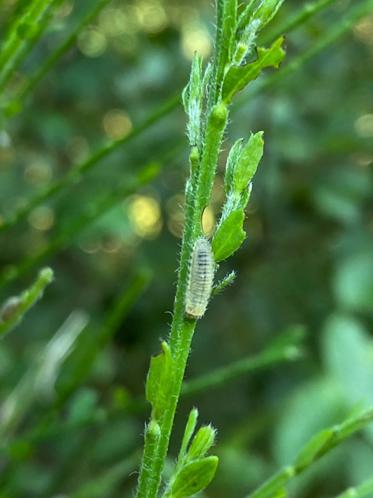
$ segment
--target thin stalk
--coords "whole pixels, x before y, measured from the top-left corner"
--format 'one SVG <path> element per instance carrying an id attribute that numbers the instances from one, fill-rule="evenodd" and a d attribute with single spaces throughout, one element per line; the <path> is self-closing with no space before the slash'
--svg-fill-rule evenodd
<path id="1" fill-rule="evenodd" d="M 145 444 L 137 491 L 136 498 L 155 498 L 159 490 L 164 463 L 167 453 L 176 409 L 180 395 L 183 380 L 192 340 L 197 321 L 185 317 L 185 298 L 188 284 L 189 266 L 195 240 L 202 234 L 201 220 L 203 211 L 210 199 L 221 144 L 228 117 L 228 110 L 223 104 L 209 103 L 205 140 L 202 157 L 198 162 L 195 157 L 191 161 L 191 174 L 186 186 L 186 198 L 185 221 L 180 258 L 175 302 L 169 342 L 174 365 L 167 402 L 160 421 L 160 430 L 159 439 L 155 448 L 150 439 L 149 431 L 145 431 Z M 197 162 L 198 170 L 194 171 Z M 217 92 L 215 87 L 215 94 L 217 99 Z"/>
<path id="2" fill-rule="evenodd" d="M 14 328 L 22 319 L 25 314 L 42 296 L 46 287 L 53 281 L 53 271 L 49 268 L 43 268 L 40 272 L 36 280 L 33 285 L 19 296 L 10 298 L 5 302 L 0 312 L 0 337 L 3 336 Z"/>
<path id="3" fill-rule="evenodd" d="M 182 389 L 182 396 L 190 396 L 211 390 L 227 384 L 249 372 L 253 372 L 273 366 L 279 363 L 285 362 L 296 361 L 302 356 L 302 352 L 298 344 L 303 337 L 303 333 L 300 329 L 295 335 L 282 345 L 274 345 L 267 348 L 260 353 L 254 356 L 248 356 L 213 370 L 188 381 L 184 382 Z"/>
<path id="4" fill-rule="evenodd" d="M 11 28 L 7 38 L 1 47 L 0 56 L 0 92 L 4 90 L 5 86 L 13 75 L 16 69 L 39 38 L 48 24 L 47 17 L 52 8 L 58 5 L 61 0 L 34 0 L 25 10 L 25 14 L 19 17 Z"/>
<path id="5" fill-rule="evenodd" d="M 369 408 L 363 412 L 349 418 L 340 424 L 324 430 L 314 436 L 300 451 L 291 465 L 285 467 L 269 479 L 252 493 L 246 496 L 249 498 L 272 498 L 275 496 L 285 496 L 284 486 L 294 477 L 304 472 L 312 465 L 323 456 L 357 432 L 365 428 L 373 419 L 373 408 Z"/>
<path id="6" fill-rule="evenodd" d="M 145 120 L 133 129 L 125 138 L 111 142 L 111 143 L 97 150 L 92 156 L 82 163 L 72 167 L 69 173 L 63 178 L 53 183 L 48 187 L 28 200 L 24 206 L 16 210 L 6 218 L 1 220 L 0 227 L 0 233 L 11 228 L 27 217 L 31 210 L 47 200 L 52 198 L 64 190 L 66 190 L 77 181 L 81 181 L 87 172 L 93 169 L 101 160 L 120 147 L 126 144 L 176 109 L 180 102 L 179 93 L 167 101 L 163 104 Z M 312 16 L 316 14 L 327 7 L 330 0 L 324 0 L 324 4 L 320 6 L 320 0 L 318 0 L 313 3 L 309 4 L 300 11 L 297 22 L 292 19 L 288 23 L 284 23 L 282 27 L 283 32 L 289 33 L 292 29 L 296 29 L 309 19 L 310 15 L 304 16 L 304 9 L 312 11 Z M 242 101 L 247 101 L 252 94 L 243 95 Z M 268 41 L 269 42 L 276 40 L 272 35 Z"/>
<path id="7" fill-rule="evenodd" d="M 372 478 L 365 481 L 361 484 L 360 485 L 348 488 L 347 490 L 337 496 L 336 498 L 362 498 L 373 493 L 373 478 Z"/>

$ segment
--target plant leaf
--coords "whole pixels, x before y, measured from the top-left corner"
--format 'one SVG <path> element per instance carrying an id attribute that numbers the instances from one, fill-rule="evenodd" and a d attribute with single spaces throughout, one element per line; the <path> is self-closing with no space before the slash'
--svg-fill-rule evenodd
<path id="1" fill-rule="evenodd" d="M 242 150 L 240 154 L 234 170 L 234 189 L 238 192 L 242 192 L 247 189 L 248 185 L 255 174 L 259 163 L 262 157 L 264 144 L 263 137 L 263 132 L 259 132 L 252 135 Z"/>
<path id="2" fill-rule="evenodd" d="M 294 463 L 294 467 L 299 471 L 304 468 L 308 467 L 310 465 L 323 453 L 334 436 L 334 431 L 331 429 L 325 429 L 314 436 L 302 449 L 298 455 Z"/>
<path id="3" fill-rule="evenodd" d="M 193 408 L 190 413 L 186 424 L 183 437 L 181 446 L 178 457 L 177 464 L 177 469 L 183 464 L 189 443 L 194 433 L 196 427 L 198 416 L 198 410 L 195 408 Z"/>
<path id="4" fill-rule="evenodd" d="M 249 64 L 242 66 L 231 66 L 227 72 L 223 82 L 222 97 L 225 103 L 229 103 L 234 95 L 241 90 L 251 81 L 257 78 L 263 69 L 270 66 L 277 68 L 285 56 L 285 52 L 282 47 L 283 41 L 283 37 L 280 37 L 274 42 L 270 48 L 258 48 L 257 53 L 257 60 Z"/>
<path id="5" fill-rule="evenodd" d="M 235 252 L 242 244 L 245 239 L 246 235 L 242 227 L 244 220 L 244 211 L 240 209 L 230 213 L 222 222 L 219 226 L 212 241 L 212 245 L 215 261 L 218 262 L 227 258 Z"/>
<path id="6" fill-rule="evenodd" d="M 146 398 L 151 404 L 153 409 L 152 416 L 155 420 L 159 420 L 160 417 L 167 402 L 168 394 L 170 383 L 169 379 L 172 378 L 173 360 L 169 346 L 166 342 L 162 342 L 162 346 L 163 352 L 156 356 L 152 357 L 146 383 Z"/>
<path id="7" fill-rule="evenodd" d="M 177 475 L 169 493 L 171 498 L 187 498 L 205 489 L 212 480 L 216 471 L 218 463 L 218 456 L 210 456 L 192 462 L 184 466 Z"/>
<path id="8" fill-rule="evenodd" d="M 233 187 L 233 181 L 235 168 L 241 153 L 243 139 L 238 139 L 233 145 L 230 150 L 229 153 L 226 164 L 225 176 L 224 181 L 225 192 L 228 193 Z"/>
<path id="9" fill-rule="evenodd" d="M 199 459 L 205 456 L 215 441 L 216 434 L 216 430 L 210 425 L 204 426 L 199 429 L 194 437 L 187 454 L 187 460 L 194 460 Z"/>

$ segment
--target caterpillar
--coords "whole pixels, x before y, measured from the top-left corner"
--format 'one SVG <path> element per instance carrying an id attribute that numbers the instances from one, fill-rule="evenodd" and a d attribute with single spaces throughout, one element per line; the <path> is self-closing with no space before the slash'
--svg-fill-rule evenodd
<path id="1" fill-rule="evenodd" d="M 185 313 L 188 318 L 195 319 L 201 318 L 205 313 L 210 297 L 213 283 L 215 268 L 215 263 L 210 243 L 205 237 L 201 237 L 196 240 L 192 253 L 190 266 L 188 283 L 185 301 Z"/>

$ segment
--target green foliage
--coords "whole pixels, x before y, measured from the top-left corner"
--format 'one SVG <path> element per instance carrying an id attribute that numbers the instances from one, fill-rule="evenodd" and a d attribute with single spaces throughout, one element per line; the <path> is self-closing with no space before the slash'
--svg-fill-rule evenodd
<path id="1" fill-rule="evenodd" d="M 164 340 L 162 343 L 162 348 L 163 352 L 156 356 L 152 357 L 146 383 L 146 398 L 152 405 L 152 420 L 158 420 L 165 409 L 170 395 L 170 386 L 169 379 L 173 377 L 173 371 L 174 369 L 173 360 L 169 346 Z"/>
<path id="2" fill-rule="evenodd" d="M 244 220 L 244 214 L 243 210 L 238 210 L 234 211 L 231 211 L 221 222 L 214 236 L 212 246 L 215 259 L 218 262 L 228 258 L 230 256 L 241 246 L 246 237 L 246 235 L 242 227 Z"/>
<path id="3" fill-rule="evenodd" d="M 282 47 L 283 43 L 283 38 L 279 38 L 268 49 L 262 48 L 258 48 L 257 60 L 246 65 L 232 65 L 228 70 L 225 76 L 222 91 L 224 102 L 230 103 L 235 94 L 246 87 L 249 83 L 257 78 L 263 69 L 270 67 L 278 68 L 283 59 L 284 59 L 285 53 Z"/>
<path id="4" fill-rule="evenodd" d="M 17 331 L 2 336 L 0 347 L 0 453 L 1 459 L 0 496 L 10 498 L 65 496 L 80 497 L 132 497 L 141 456 L 140 434 L 146 435 L 142 477 L 147 497 L 195 494 L 207 497 L 244 496 L 274 474 L 264 487 L 267 496 L 312 498 L 372 496 L 372 426 L 358 414 L 372 403 L 372 319 L 370 210 L 372 187 L 371 109 L 369 105 L 372 0 L 283 2 L 269 0 L 217 1 L 217 21 L 212 22 L 211 2 L 156 0 L 53 2 L 0 0 L 0 229 L 1 301 L 6 303 L 0 328 L 6 332 L 17 323 Z M 195 323 L 184 316 L 184 298 L 193 241 L 202 235 L 211 240 L 218 266 L 211 302 L 190 350 Z M 26 293 L 18 295 L 41 264 L 54 268 L 55 283 L 25 319 L 11 323 Z M 166 343 L 176 374 L 165 376 L 162 368 L 148 375 L 153 418 L 144 425 L 144 417 L 150 406 L 143 396 L 145 369 L 169 321 L 173 322 Z M 179 96 L 191 61 L 193 74 L 182 98 L 188 118 L 190 176 L 183 196 L 187 157 Z M 175 250 L 183 216 L 186 221 L 174 313 L 167 319 L 175 281 Z M 216 433 L 209 425 L 197 427 L 197 410 L 191 411 L 177 456 L 177 438 L 183 434 L 182 419 L 194 404 L 200 407 L 201 417 L 220 428 L 213 457 L 207 455 Z M 263 150 L 261 128 L 267 136 L 263 167 L 256 172 Z M 286 61 L 274 72 L 283 55 L 283 34 L 287 49 Z M 241 85 L 264 69 L 245 91 Z M 206 59 L 213 44 L 216 50 L 209 63 Z M 214 43 L 209 32 L 217 25 Z"/>
<path id="5" fill-rule="evenodd" d="M 216 431 L 211 425 L 202 427 L 197 432 L 193 437 L 197 422 L 198 411 L 193 408 L 189 415 L 175 469 L 163 494 L 164 498 L 186 498 L 195 494 L 205 489 L 214 477 L 218 463 L 218 458 L 215 456 L 205 456 L 215 442 Z"/>
<path id="6" fill-rule="evenodd" d="M 213 478 L 217 469 L 218 459 L 216 456 L 210 456 L 192 461 L 181 468 L 181 470 L 175 475 L 175 480 L 170 487 L 170 490 L 163 496 L 173 498 L 186 498 L 196 494 L 206 488 Z"/>

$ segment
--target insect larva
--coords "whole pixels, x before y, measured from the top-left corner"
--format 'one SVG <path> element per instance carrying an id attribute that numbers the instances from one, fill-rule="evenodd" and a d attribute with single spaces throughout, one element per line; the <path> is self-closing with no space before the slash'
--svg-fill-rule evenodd
<path id="1" fill-rule="evenodd" d="M 215 264 L 211 247 L 209 241 L 203 237 L 199 237 L 196 241 L 194 246 L 190 264 L 189 277 L 185 303 L 185 312 L 188 317 L 194 319 L 201 318 L 205 313 L 210 297 L 214 278 Z"/>

